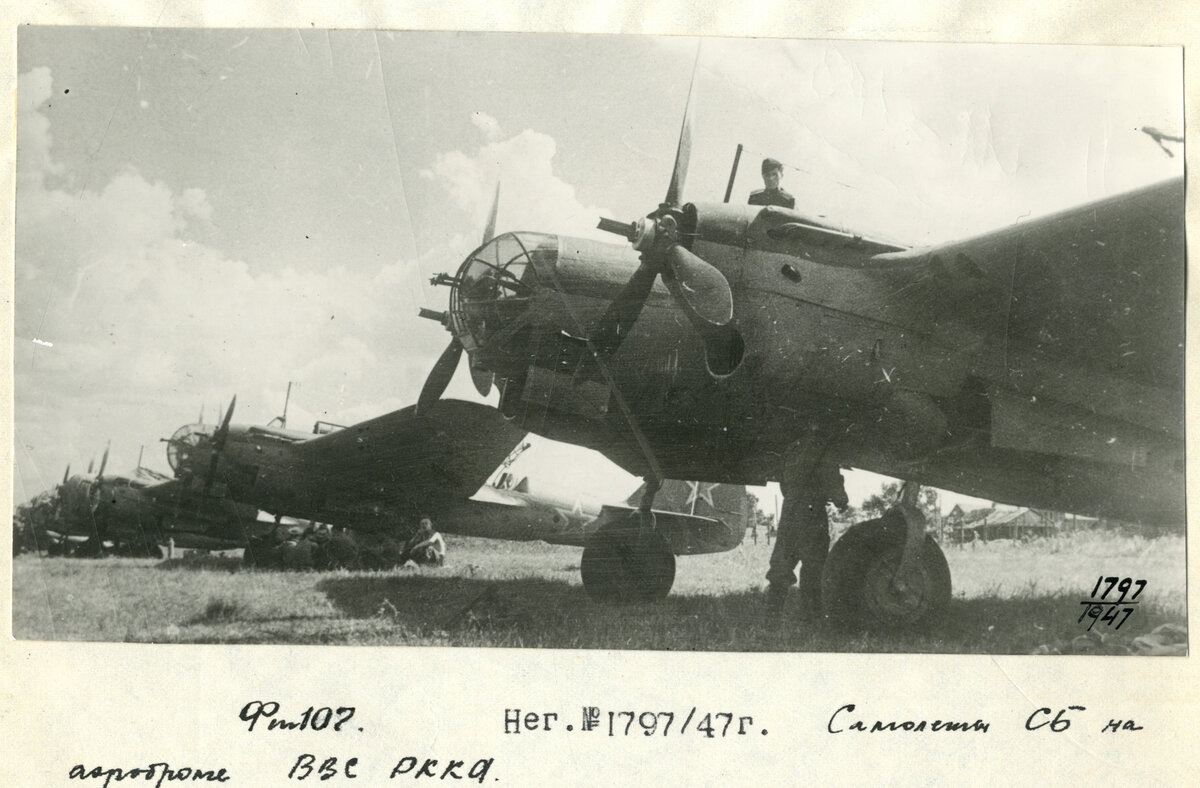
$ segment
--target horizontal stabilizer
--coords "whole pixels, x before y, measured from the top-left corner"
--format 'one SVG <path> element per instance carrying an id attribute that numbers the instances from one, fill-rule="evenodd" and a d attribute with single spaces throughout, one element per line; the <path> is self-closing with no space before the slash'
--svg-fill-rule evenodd
<path id="1" fill-rule="evenodd" d="M 656 527 L 675 555 L 693 555 L 724 552 L 733 549 L 741 542 L 745 529 L 738 524 L 730 526 L 723 520 L 681 513 L 654 510 Z M 636 510 L 632 508 L 606 505 L 590 528 L 589 533 L 611 521 L 628 519 Z"/>

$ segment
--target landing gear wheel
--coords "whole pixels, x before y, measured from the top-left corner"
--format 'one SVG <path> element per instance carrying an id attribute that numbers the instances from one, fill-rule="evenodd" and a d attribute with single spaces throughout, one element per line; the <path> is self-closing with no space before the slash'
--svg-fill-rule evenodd
<path id="1" fill-rule="evenodd" d="M 638 521 L 635 516 L 628 521 L 613 521 L 603 524 L 591 536 L 581 558 L 581 573 L 585 591 L 594 601 L 617 604 L 656 601 L 665 598 L 673 584 L 675 573 L 675 557 L 659 533 L 638 527 Z"/>
<path id="2" fill-rule="evenodd" d="M 826 562 L 822 579 L 822 595 L 824 612 L 831 621 L 846 626 L 882 629 L 895 628 L 920 628 L 934 622 L 948 605 L 951 594 L 950 571 L 944 555 L 932 537 L 926 536 L 916 567 L 907 579 L 911 587 L 902 593 L 894 583 L 905 543 L 906 525 L 900 512 L 890 512 L 882 518 L 862 523 L 851 528 L 834 544 Z"/>

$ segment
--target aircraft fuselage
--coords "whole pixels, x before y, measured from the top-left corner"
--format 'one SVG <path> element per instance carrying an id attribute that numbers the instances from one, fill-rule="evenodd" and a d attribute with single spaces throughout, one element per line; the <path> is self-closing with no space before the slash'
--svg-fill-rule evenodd
<path id="1" fill-rule="evenodd" d="M 975 273 L 952 270 L 914 284 L 867 262 L 900 248 L 836 233 L 811 233 L 791 212 L 742 206 L 698 205 L 691 251 L 723 273 L 733 292 L 733 319 L 726 328 L 700 333 L 659 281 L 635 322 L 610 358 L 597 362 L 588 343 L 598 320 L 639 266 L 628 246 L 528 233 L 504 235 L 481 248 L 460 268 L 451 305 L 451 323 L 477 364 L 494 371 L 502 390 L 500 410 L 527 431 L 597 449 L 634 474 L 647 474 L 649 463 L 630 426 L 631 415 L 666 477 L 753 484 L 779 478 L 783 458 L 794 441 L 812 431 L 828 437 L 830 454 L 844 464 L 999 501 L 1132 520 L 1182 520 L 1182 391 L 1170 378 L 1174 363 L 1182 370 L 1182 307 L 1176 319 L 1170 297 L 1183 271 L 1142 271 L 1138 283 L 1123 283 L 1118 300 L 1095 298 L 1113 314 L 1084 313 L 1037 280 L 1073 292 L 1092 286 L 1071 271 L 1024 275 L 1030 263 L 1014 260 L 1012 281 L 1000 288 L 986 276 L 964 286 L 958 279 Z M 1093 332 L 1122 329 L 1137 352 L 1109 359 L 1093 351 Z M 1132 310 L 1153 311 L 1157 322 L 1120 320 Z M 1147 254 L 1170 258 L 1174 241 L 1167 238 Z M 1121 365 L 1134 354 L 1143 366 L 1135 376 Z M 970 309 L 946 304 L 967 289 Z M 513 272 L 499 277 L 491 272 L 508 264 Z"/>

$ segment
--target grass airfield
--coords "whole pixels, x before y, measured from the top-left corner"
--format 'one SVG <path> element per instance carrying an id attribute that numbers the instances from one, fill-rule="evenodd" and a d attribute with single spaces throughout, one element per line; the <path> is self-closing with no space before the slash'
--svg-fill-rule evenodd
<path id="1" fill-rule="evenodd" d="M 1164 623 L 1186 624 L 1185 544 L 1182 536 L 1147 539 L 1110 533 L 1085 532 L 1043 540 L 946 548 L 955 595 L 944 619 L 924 632 L 853 633 L 807 619 L 794 597 L 783 620 L 765 620 L 764 576 L 771 547 L 761 539 L 724 554 L 679 558 L 673 593 L 663 603 L 616 607 L 599 606 L 588 600 L 579 580 L 580 549 L 540 544 L 448 537 L 447 566 L 439 569 L 410 567 L 381 572 L 291 573 L 244 569 L 238 556 L 193 554 L 170 560 L 107 558 L 96 560 L 17 556 L 13 563 L 13 633 L 17 639 L 177 643 L 251 643 L 633 649 L 685 651 L 806 651 L 1028 654 L 1055 643 L 1069 643 L 1088 629 L 1076 620 L 1099 575 L 1147 579 L 1138 609 L 1118 631 L 1096 623 L 1106 637 L 1099 653 L 1120 653 L 1122 645 Z"/>

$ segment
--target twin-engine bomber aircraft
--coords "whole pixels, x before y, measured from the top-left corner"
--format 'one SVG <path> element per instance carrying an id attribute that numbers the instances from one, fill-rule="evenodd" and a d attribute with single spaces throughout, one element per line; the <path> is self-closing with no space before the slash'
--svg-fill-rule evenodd
<path id="1" fill-rule="evenodd" d="M 36 539 L 54 552 L 62 551 L 77 555 L 101 555 L 108 544 L 117 552 L 160 557 L 160 546 L 170 542 L 180 548 L 210 550 L 236 549 L 271 526 L 257 521 L 257 510 L 253 507 L 200 495 L 189 494 L 185 489 L 164 487 L 167 478 L 140 466 L 133 475 L 105 474 L 109 452 L 106 448 L 97 473 L 71 475 L 69 466 L 62 480 L 46 503 L 46 510 L 35 515 Z"/>
<path id="2" fill-rule="evenodd" d="M 433 281 L 451 287 L 447 313 L 421 312 L 443 323 L 453 338 L 421 391 L 419 410 L 433 412 L 465 348 L 473 381 L 485 393 L 498 384 L 500 412 L 514 424 L 542 436 L 591 447 L 650 483 L 635 522 L 608 534 L 633 583 L 653 584 L 655 562 L 669 551 L 670 533 L 650 515 L 656 481 L 667 477 L 737 484 L 778 481 L 795 490 L 819 463 L 850 466 L 1001 502 L 1142 522 L 1183 521 L 1184 264 L 1183 180 L 1175 179 L 964 240 L 911 250 L 831 228 L 797 211 L 783 208 L 682 202 L 690 149 L 690 94 L 671 178 L 663 203 L 637 222 L 601 221 L 599 227 L 629 241 L 615 245 L 536 232 L 490 233 L 456 270 Z M 822 601 L 838 615 L 883 624 L 913 625 L 933 619 L 950 598 L 949 569 L 908 496 L 890 518 L 856 526 L 835 546 L 826 565 Z"/>
<path id="3" fill-rule="evenodd" d="M 586 591 L 595 599 L 638 601 L 667 595 L 675 576 L 675 556 L 727 551 L 740 544 L 745 528 L 742 517 L 717 518 L 682 512 L 656 511 L 660 532 L 668 548 L 631 577 L 621 556 L 625 546 L 609 538 L 611 523 L 624 523 L 635 509 L 617 504 L 586 506 L 532 492 L 521 482 L 499 487 L 484 484 L 526 435 L 492 407 L 456 400 L 438 400 L 417 413 L 415 405 L 347 428 L 318 422 L 311 433 L 274 427 L 231 424 L 236 397 L 219 426 L 197 424 L 182 426 L 168 441 L 168 460 L 177 478 L 153 489 L 151 494 L 169 496 L 181 490 L 250 504 L 266 512 L 333 524 L 365 532 L 389 532 L 408 537 L 421 517 L 431 517 L 442 532 L 521 541 L 535 540 L 585 547 L 580 569 Z"/>

